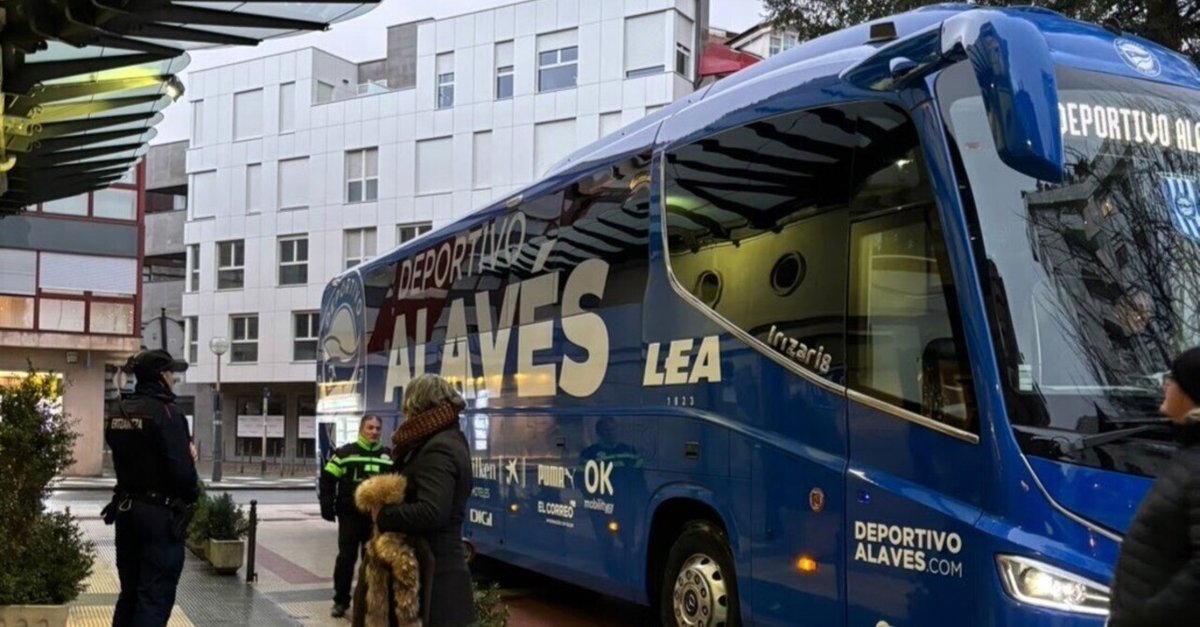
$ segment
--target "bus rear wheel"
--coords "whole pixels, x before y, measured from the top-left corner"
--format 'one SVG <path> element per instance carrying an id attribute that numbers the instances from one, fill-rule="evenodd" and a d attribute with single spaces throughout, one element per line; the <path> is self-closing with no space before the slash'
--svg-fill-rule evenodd
<path id="1" fill-rule="evenodd" d="M 670 550 L 661 581 L 660 604 L 660 620 L 662 625 L 681 627 L 741 627 L 736 581 L 732 557 L 725 534 L 716 526 L 706 521 L 692 521 L 687 525 Z"/>

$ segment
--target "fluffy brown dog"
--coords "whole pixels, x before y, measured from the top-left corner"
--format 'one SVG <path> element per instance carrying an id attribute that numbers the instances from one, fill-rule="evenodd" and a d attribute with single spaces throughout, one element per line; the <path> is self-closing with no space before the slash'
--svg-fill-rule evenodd
<path id="1" fill-rule="evenodd" d="M 380 533 L 376 527 L 371 540 L 367 544 L 363 570 L 366 587 L 365 607 L 355 609 L 356 618 L 362 612 L 367 627 L 389 626 L 388 610 L 389 606 L 388 592 L 393 591 L 395 599 L 395 619 L 401 627 L 420 627 L 420 567 L 415 551 L 404 535 L 397 533 Z M 405 495 L 406 478 L 398 474 L 383 474 L 370 478 L 358 486 L 355 492 L 356 507 L 368 516 L 376 507 L 402 503 Z"/>

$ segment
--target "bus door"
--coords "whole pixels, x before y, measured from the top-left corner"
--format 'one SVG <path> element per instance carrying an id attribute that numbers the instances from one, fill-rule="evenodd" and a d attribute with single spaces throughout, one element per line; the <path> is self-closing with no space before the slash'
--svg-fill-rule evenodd
<path id="1" fill-rule="evenodd" d="M 854 108 L 830 106 L 777 115 L 709 136 L 666 154 L 664 173 L 665 230 L 669 266 L 677 286 L 690 293 L 690 308 L 707 312 L 730 332 L 730 341 L 720 344 L 721 382 L 712 398 L 696 398 L 697 405 L 737 427 L 729 430 L 730 508 L 748 518 L 738 532 L 742 550 L 734 552 L 743 619 L 757 625 L 830 626 L 843 623 L 844 468 L 846 452 L 845 323 L 850 170 L 854 147 Z M 682 325 L 675 314 L 655 308 L 668 332 Z M 771 103 L 773 109 L 786 109 L 786 103 Z"/>
<path id="2" fill-rule="evenodd" d="M 945 624 L 945 617 L 979 617 L 980 623 L 967 619 L 961 624 L 982 624 L 983 615 L 971 593 L 970 580 L 991 576 L 990 563 L 972 543 L 972 531 L 978 519 L 986 478 L 992 471 L 979 444 L 978 425 L 954 286 L 930 180 L 913 123 L 903 110 L 883 103 L 861 104 L 851 200 L 847 328 L 850 460 L 847 475 L 847 625 L 903 627 Z"/>

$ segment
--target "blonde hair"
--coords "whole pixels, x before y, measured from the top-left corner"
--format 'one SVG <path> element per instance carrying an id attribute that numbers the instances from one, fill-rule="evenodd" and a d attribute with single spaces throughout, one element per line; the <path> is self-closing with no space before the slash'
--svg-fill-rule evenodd
<path id="1" fill-rule="evenodd" d="M 458 392 L 443 378 L 434 374 L 424 374 L 411 381 L 404 389 L 403 412 L 408 418 L 444 404 L 450 404 L 456 412 L 461 412 L 466 407 L 466 403 Z"/>

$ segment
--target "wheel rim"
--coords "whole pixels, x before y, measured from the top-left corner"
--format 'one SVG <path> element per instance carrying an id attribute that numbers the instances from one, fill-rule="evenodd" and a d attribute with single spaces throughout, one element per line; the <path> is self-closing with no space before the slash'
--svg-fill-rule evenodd
<path id="1" fill-rule="evenodd" d="M 676 579 L 673 592 L 673 607 L 677 625 L 684 627 L 721 627 L 726 624 L 728 604 L 726 578 L 715 559 L 703 554 L 696 554 L 686 560 Z"/>

